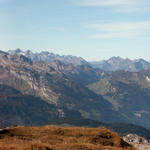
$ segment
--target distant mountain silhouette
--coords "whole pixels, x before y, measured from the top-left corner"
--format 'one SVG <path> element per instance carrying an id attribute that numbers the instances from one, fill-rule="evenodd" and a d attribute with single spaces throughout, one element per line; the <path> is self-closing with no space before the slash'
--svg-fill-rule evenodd
<path id="1" fill-rule="evenodd" d="M 112 71 L 123 70 L 133 72 L 142 70 L 146 69 L 150 69 L 150 62 L 147 61 L 143 59 L 137 59 L 133 60 L 129 59 L 128 58 L 124 59 L 120 57 L 113 57 L 107 60 L 96 62 L 91 62 L 91 65 L 96 68 L 99 68 L 106 71 Z"/>
<path id="2" fill-rule="evenodd" d="M 43 51 L 39 53 L 35 52 L 37 53 L 34 53 L 31 51 L 30 50 L 24 51 L 18 48 L 19 49 L 13 50 L 9 50 L 8 53 L 12 54 L 23 55 L 35 62 L 39 61 L 43 61 L 50 62 L 58 60 L 59 61 L 65 64 L 69 64 L 71 63 L 75 65 L 87 64 L 89 63 L 85 60 L 83 58 L 70 55 L 63 55 L 61 56 L 57 54 L 51 53 L 47 51 Z"/>

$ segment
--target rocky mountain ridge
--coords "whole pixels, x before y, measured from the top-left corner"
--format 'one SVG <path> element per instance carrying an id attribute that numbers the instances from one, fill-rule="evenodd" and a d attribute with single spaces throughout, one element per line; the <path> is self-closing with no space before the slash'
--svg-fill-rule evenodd
<path id="1" fill-rule="evenodd" d="M 76 65 L 87 64 L 89 63 L 85 60 L 83 58 L 70 55 L 62 55 L 62 56 L 58 54 L 51 53 L 47 51 L 43 51 L 38 53 L 38 52 L 35 53 L 30 50 L 24 51 L 18 48 L 19 49 L 13 50 L 9 50 L 8 53 L 14 55 L 21 55 L 25 56 L 30 59 L 34 62 L 42 61 L 49 62 L 55 61 L 57 60 L 65 64 L 72 64 Z"/>
<path id="2" fill-rule="evenodd" d="M 65 64 L 72 64 L 77 66 L 80 65 L 86 65 L 84 64 L 90 65 L 95 68 L 98 68 L 105 71 L 112 71 L 123 70 L 132 72 L 136 72 L 142 70 L 150 69 L 150 62 L 147 61 L 141 58 L 142 59 L 136 59 L 132 60 L 128 58 L 122 59 L 124 58 L 118 57 L 111 57 L 110 59 L 106 60 L 89 62 L 84 59 L 83 58 L 70 55 L 61 55 L 63 56 L 46 51 L 36 52 L 35 53 L 29 50 L 25 51 L 22 50 L 18 48 L 19 49 L 13 50 L 9 50 L 8 53 L 15 55 L 21 55 L 25 56 L 30 59 L 34 62 L 43 61 L 48 62 L 59 61 Z"/>
<path id="3" fill-rule="evenodd" d="M 126 71 L 135 72 L 142 70 L 150 69 L 150 62 L 147 61 L 143 59 L 138 59 L 132 60 L 128 58 L 124 59 L 120 57 L 111 57 L 110 59 L 97 62 L 91 62 L 91 63 L 93 67 L 101 69 L 107 71 L 113 71 L 122 70 Z"/>

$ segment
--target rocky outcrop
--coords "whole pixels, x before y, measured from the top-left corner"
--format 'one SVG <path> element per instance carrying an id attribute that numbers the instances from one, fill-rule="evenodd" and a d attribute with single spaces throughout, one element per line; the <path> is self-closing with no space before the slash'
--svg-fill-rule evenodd
<path id="1" fill-rule="evenodd" d="M 150 142 L 146 139 L 135 134 L 129 134 L 125 136 L 124 135 L 123 140 L 130 144 L 134 146 L 139 150 L 150 150 Z"/>

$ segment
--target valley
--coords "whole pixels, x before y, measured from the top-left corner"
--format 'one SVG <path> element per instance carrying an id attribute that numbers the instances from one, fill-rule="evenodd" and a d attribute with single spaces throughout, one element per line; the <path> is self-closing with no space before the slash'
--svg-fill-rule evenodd
<path id="1" fill-rule="evenodd" d="M 150 101 L 149 103 L 150 95 L 150 84 L 149 80 L 150 76 L 150 70 L 141 68 L 141 70 L 134 72 L 133 70 L 127 71 L 126 69 L 110 71 L 93 66 L 90 62 L 85 61 L 84 59 L 72 56 L 62 56 L 44 52 L 36 54 L 28 51 L 24 52 L 20 50 L 5 52 L 0 50 L 0 124 L 1 128 L 9 127 L 14 125 L 31 126 L 56 125 L 62 127 L 72 127 L 76 126 L 81 127 L 96 128 L 94 130 L 100 126 L 104 127 L 118 133 L 121 136 L 125 136 L 129 134 L 140 136 L 148 140 L 150 139 L 150 133 L 149 129 L 150 121 L 149 115 Z M 77 147 L 96 148 L 100 149 L 100 147 L 94 146 L 90 143 L 87 147 L 80 144 L 75 144 Z M 48 146 L 47 149 L 54 149 L 59 146 Z M 30 147 L 36 147 L 39 145 L 30 143 Z M 21 142 L 20 140 L 16 142 Z"/>

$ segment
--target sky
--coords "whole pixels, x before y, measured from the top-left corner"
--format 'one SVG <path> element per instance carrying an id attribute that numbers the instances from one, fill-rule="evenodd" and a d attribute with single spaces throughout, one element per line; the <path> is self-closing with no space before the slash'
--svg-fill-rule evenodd
<path id="1" fill-rule="evenodd" d="M 80 56 L 89 61 L 96 61 L 109 58 L 113 56 L 119 56 L 125 58 L 137 59 L 138 58 L 143 58 L 150 61 L 150 0 L 0 0 L 0 49 L 5 51 L 20 48 L 24 50 L 30 49 L 34 52 L 47 51 L 63 55 L 71 55 Z"/>

